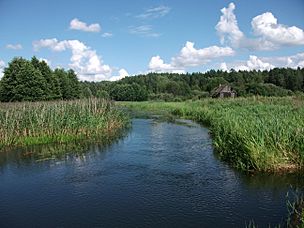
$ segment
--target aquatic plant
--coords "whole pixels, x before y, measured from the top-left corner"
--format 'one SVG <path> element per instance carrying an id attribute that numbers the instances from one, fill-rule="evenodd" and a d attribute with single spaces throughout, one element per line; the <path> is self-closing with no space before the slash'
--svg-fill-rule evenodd
<path id="1" fill-rule="evenodd" d="M 128 117 L 120 111 L 115 108 L 113 103 L 107 100 L 95 99 L 87 99 L 67 101 L 33 102 L 9 103 L 0 103 L 0 148 L 5 146 L 43 144 L 53 142 L 57 142 L 61 143 L 81 139 L 96 139 L 100 137 L 104 137 L 110 134 L 114 134 L 118 131 L 126 126 L 129 121 Z"/>
<path id="2" fill-rule="evenodd" d="M 293 170 L 303 168 L 304 162 L 304 100 L 300 97 L 271 98 L 259 97 L 251 98 L 225 99 L 205 99 L 200 101 L 174 102 L 127 102 L 119 104 L 129 107 L 134 110 L 161 111 L 169 112 L 182 117 L 192 119 L 209 127 L 212 135 L 214 147 L 216 151 L 221 159 L 227 161 L 234 166 L 242 170 L 269 171 Z"/>

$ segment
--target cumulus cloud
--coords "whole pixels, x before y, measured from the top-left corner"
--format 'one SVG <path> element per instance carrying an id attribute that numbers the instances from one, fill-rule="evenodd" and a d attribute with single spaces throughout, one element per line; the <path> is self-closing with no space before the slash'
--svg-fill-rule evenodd
<path id="1" fill-rule="evenodd" d="M 269 70 L 275 67 L 271 64 L 267 62 L 264 62 L 256 56 L 252 55 L 250 55 L 248 60 L 247 61 L 245 65 L 236 66 L 235 69 L 236 70 L 244 70 L 248 71 L 253 70 Z"/>
<path id="2" fill-rule="evenodd" d="M 298 45 L 304 44 L 304 31 L 294 26 L 290 27 L 278 23 L 276 18 L 269 12 L 259 15 L 252 19 L 251 25 L 255 36 L 255 38 L 250 38 L 246 37 L 244 33 L 239 29 L 237 19 L 234 13 L 235 7 L 234 3 L 230 3 L 228 7 L 221 9 L 222 14 L 219 21 L 215 27 L 220 38 L 221 43 L 224 44 L 225 43 L 235 48 L 242 48 L 252 50 L 270 50 L 277 49 L 283 46 Z"/>
<path id="3" fill-rule="evenodd" d="M 37 41 L 33 41 L 34 50 L 38 51 L 42 48 L 48 48 L 54 51 L 59 52 L 69 50 L 73 53 L 70 59 L 71 63 L 68 65 L 77 72 L 80 80 L 97 81 L 106 80 L 110 78 L 113 70 L 109 65 L 104 64 L 102 58 L 98 55 L 97 55 L 96 51 L 87 46 L 83 43 L 78 40 L 67 40 L 59 41 L 55 38 L 51 39 L 44 39 Z"/>
<path id="4" fill-rule="evenodd" d="M 224 71 L 229 71 L 229 69 L 233 69 L 237 71 L 241 70 L 242 71 L 259 70 L 263 71 L 264 70 L 269 70 L 278 67 L 283 68 L 281 67 L 288 68 L 299 68 L 297 67 L 303 68 L 304 66 L 304 53 L 300 53 L 293 55 L 289 56 L 267 57 L 259 57 L 252 55 L 250 55 L 248 60 L 246 61 L 242 61 L 227 63 L 225 62 L 221 63 L 219 69 L 223 70 Z"/>
<path id="5" fill-rule="evenodd" d="M 76 18 L 74 18 L 70 23 L 70 29 L 83 31 L 88 32 L 100 32 L 101 30 L 101 28 L 99 24 L 97 23 L 93 23 L 95 24 L 88 25 L 84 22 L 83 22 Z"/>
<path id="6" fill-rule="evenodd" d="M 234 3 L 230 3 L 228 7 L 229 8 L 225 8 L 221 9 L 222 14 L 220 18 L 220 20 L 216 26 L 216 29 L 220 37 L 220 40 L 223 45 L 227 39 L 233 46 L 237 46 L 240 41 L 244 38 L 244 34 L 239 29 L 236 17 L 233 11 L 234 11 L 235 7 Z"/>
<path id="7" fill-rule="evenodd" d="M 162 60 L 160 56 L 153 56 L 150 61 L 149 64 L 149 69 L 156 72 L 169 72 L 174 70 L 174 67 L 170 64 L 168 64 L 164 63 L 163 58 Z"/>
<path id="8" fill-rule="evenodd" d="M 295 26 L 290 27 L 280 24 L 278 24 L 277 20 L 272 13 L 268 12 L 265 13 L 257 16 L 253 18 L 252 22 L 251 22 L 254 33 L 263 37 L 273 43 L 279 45 L 303 45 L 304 43 L 304 32 L 302 29 L 298 28 Z"/>
<path id="9" fill-rule="evenodd" d="M 116 81 L 129 76 L 129 74 L 126 70 L 122 68 L 122 70 L 121 68 L 118 72 L 119 75 L 117 76 L 113 76 L 108 80 L 112 81 Z"/>
<path id="10" fill-rule="evenodd" d="M 129 27 L 129 33 L 132 34 L 138 35 L 144 37 L 158 37 L 162 35 L 159 33 L 154 32 L 152 26 L 150 25 L 141 25 L 139 26 L 133 26 Z"/>
<path id="11" fill-rule="evenodd" d="M 35 51 L 39 51 L 42 48 L 49 48 L 53 51 L 61 52 L 62 51 L 66 50 L 66 47 L 69 42 L 67 40 L 61 41 L 59 41 L 55 38 L 51 39 L 42 39 L 38 41 L 34 41 L 33 44 L 34 49 Z"/>
<path id="12" fill-rule="evenodd" d="M 283 67 L 296 68 L 301 67 L 299 68 L 304 68 L 304 52 L 300 53 L 298 53 L 294 55 L 288 56 L 269 57 L 262 57 L 261 59 L 264 61 L 270 62 L 272 64 L 276 66 L 274 67 Z"/>
<path id="13" fill-rule="evenodd" d="M 185 72 L 185 67 L 190 67 L 201 66 L 207 63 L 216 58 L 234 55 L 234 51 L 229 47 L 223 47 L 213 46 L 201 49 L 196 49 L 193 42 L 187 41 L 184 47 L 183 47 L 178 55 L 172 58 L 170 63 L 165 63 L 160 56 L 156 56 L 152 57 L 150 61 L 148 66 L 150 71 L 161 72 Z"/>
<path id="14" fill-rule="evenodd" d="M 181 50 L 178 56 L 177 56 L 172 59 L 172 63 L 174 66 L 185 67 L 201 66 L 211 61 L 212 59 L 221 57 L 230 56 L 234 55 L 234 51 L 229 47 L 224 47 L 212 46 L 205 48 L 201 49 L 197 49 L 194 47 L 194 43 L 192 42 L 187 41 L 185 45 Z"/>
<path id="15" fill-rule="evenodd" d="M 170 8 L 167 6 L 162 5 L 157 7 L 151 8 L 150 8 L 145 11 L 141 14 L 137 15 L 136 18 L 145 19 L 154 19 L 162 17 L 166 15 L 170 12 L 171 8 Z"/>

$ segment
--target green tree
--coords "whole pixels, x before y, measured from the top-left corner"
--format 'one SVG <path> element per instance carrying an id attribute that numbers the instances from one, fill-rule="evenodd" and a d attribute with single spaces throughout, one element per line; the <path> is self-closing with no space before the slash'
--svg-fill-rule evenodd
<path id="1" fill-rule="evenodd" d="M 9 65 L 4 71 L 4 75 L 1 81 L 0 92 L 1 101 L 6 101 L 4 102 L 13 101 L 28 101 L 45 100 L 47 97 L 45 93 L 46 87 L 46 82 L 42 75 L 40 71 L 35 68 L 30 61 L 22 58 L 14 58 L 9 64 Z"/>
<path id="2" fill-rule="evenodd" d="M 110 96 L 109 95 L 107 91 L 101 89 L 97 91 L 96 97 L 98 98 L 109 99 Z"/>
<path id="3" fill-rule="evenodd" d="M 80 86 L 76 73 L 71 69 L 67 71 L 67 76 L 69 91 L 69 97 L 67 97 L 67 99 L 71 99 L 80 98 Z"/>
<path id="4" fill-rule="evenodd" d="M 40 71 L 46 82 L 45 91 L 46 99 L 50 100 L 52 99 L 56 99 L 58 94 L 56 94 L 57 92 L 54 87 L 57 85 L 54 85 L 56 82 L 53 77 L 53 73 L 51 69 L 48 65 L 44 60 L 40 61 L 34 56 L 33 58 L 32 56 L 31 62 L 32 64 L 35 68 L 36 69 Z"/>

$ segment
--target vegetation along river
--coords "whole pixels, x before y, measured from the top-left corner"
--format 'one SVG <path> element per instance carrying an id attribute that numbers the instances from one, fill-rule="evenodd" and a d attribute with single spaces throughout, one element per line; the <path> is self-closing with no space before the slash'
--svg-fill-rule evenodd
<path id="1" fill-rule="evenodd" d="M 271 174 L 250 175 L 235 171 L 226 164 L 218 160 L 213 152 L 212 143 L 208 130 L 190 121 L 182 120 L 172 123 L 149 119 L 134 119 L 131 130 L 122 138 L 109 145 L 85 144 L 73 144 L 73 146 L 39 146 L 0 153 L 0 227 L 101 227 L 243 227 L 252 220 L 261 227 L 283 223 L 287 215 L 286 194 L 292 187 L 304 187 L 304 178 L 294 174 L 275 175 Z"/>

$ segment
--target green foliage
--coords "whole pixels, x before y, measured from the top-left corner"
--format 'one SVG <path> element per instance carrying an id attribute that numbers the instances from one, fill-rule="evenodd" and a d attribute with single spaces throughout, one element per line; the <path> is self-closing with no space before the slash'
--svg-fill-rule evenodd
<path id="1" fill-rule="evenodd" d="M 0 103 L 0 149 L 5 146 L 39 144 L 54 142 L 63 142 L 72 141 L 78 139 L 97 139 L 106 135 L 110 135 L 125 127 L 128 122 L 128 118 L 124 114 L 113 107 L 113 104 L 103 99 L 84 99 L 86 100 L 63 101 L 32 102 L 10 103 Z"/>
<path id="2" fill-rule="evenodd" d="M 81 87 L 78 80 L 76 75 L 74 71 L 72 70 L 68 70 L 67 72 L 63 69 L 56 68 L 54 72 L 54 78 L 58 81 L 60 94 L 62 99 L 67 100 L 78 98 L 80 98 L 81 91 Z"/>
<path id="3" fill-rule="evenodd" d="M 0 92 L 0 97 L 1 101 L 6 101 L 4 102 L 13 101 L 27 101 L 44 100 L 47 98 L 47 94 L 45 93 L 47 84 L 45 79 L 42 75 L 40 71 L 33 66 L 30 61 L 26 60 L 22 58 L 14 58 L 9 64 L 8 68 L 5 68 L 3 77 L 1 81 Z"/>
<path id="4" fill-rule="evenodd" d="M 96 96 L 98 98 L 109 99 L 110 96 L 109 95 L 107 91 L 103 90 L 98 90 Z"/>
<path id="5" fill-rule="evenodd" d="M 229 72 L 211 70 L 205 73 L 178 74 L 174 73 L 152 73 L 130 77 L 126 77 L 116 82 L 105 81 L 99 82 L 79 82 L 76 74 L 73 70 L 55 69 L 54 71 L 49 67 L 45 61 L 39 61 L 35 56 L 30 61 L 20 58 L 14 58 L 4 72 L 4 76 L 0 82 L 0 101 L 19 101 L 28 100 L 32 101 L 61 99 L 66 100 L 93 97 L 101 97 L 113 99 L 119 101 L 135 101 L 156 100 L 170 101 L 191 99 L 196 100 L 204 98 L 209 96 L 211 91 L 221 84 L 226 84 L 230 85 L 237 95 L 242 97 L 258 95 L 263 96 L 286 96 L 296 94 L 304 93 L 304 69 L 276 68 L 269 71 L 238 71 L 232 70 Z"/>
<path id="6" fill-rule="evenodd" d="M 4 71 L 4 75 L 0 82 L 0 101 L 6 102 L 13 101 L 35 101 L 61 99 L 71 99 L 80 98 L 81 91 L 80 88 L 80 84 L 74 71 L 72 70 L 66 71 L 62 69 L 57 69 L 53 72 L 45 61 L 39 61 L 35 56 L 29 61 L 23 58 L 15 58 L 10 62 L 8 67 Z"/>
<path id="7" fill-rule="evenodd" d="M 287 96 L 304 92 L 304 69 L 278 68 L 268 71 L 238 71 L 232 70 L 229 72 L 218 71 L 212 70 L 205 73 L 180 74 L 170 73 L 150 73 L 146 75 L 141 75 L 123 78 L 122 80 L 115 82 L 87 82 L 83 83 L 86 87 L 91 89 L 93 96 L 97 96 L 97 91 L 102 90 L 107 91 L 112 99 L 119 101 L 124 101 L 147 100 L 143 99 L 134 98 L 135 94 L 132 84 L 136 84 L 143 88 L 147 94 L 147 99 L 152 100 L 170 101 L 191 99 L 195 100 L 204 98 L 209 96 L 212 90 L 222 84 L 228 84 L 237 92 L 237 96 L 252 96 L 256 95 L 265 96 Z"/>
<path id="8" fill-rule="evenodd" d="M 147 100 L 148 96 L 147 92 L 146 92 L 145 88 L 141 87 L 140 85 L 136 83 L 131 83 L 133 84 L 115 84 L 113 88 L 111 88 L 110 93 L 111 98 L 118 101 L 142 101 Z"/>
<path id="9" fill-rule="evenodd" d="M 273 84 L 264 83 L 266 84 L 264 84 L 260 83 L 258 84 L 249 84 L 246 89 L 246 94 L 252 95 L 269 96 L 285 96 L 292 95 L 292 91 L 284 89 L 280 87 Z"/>

